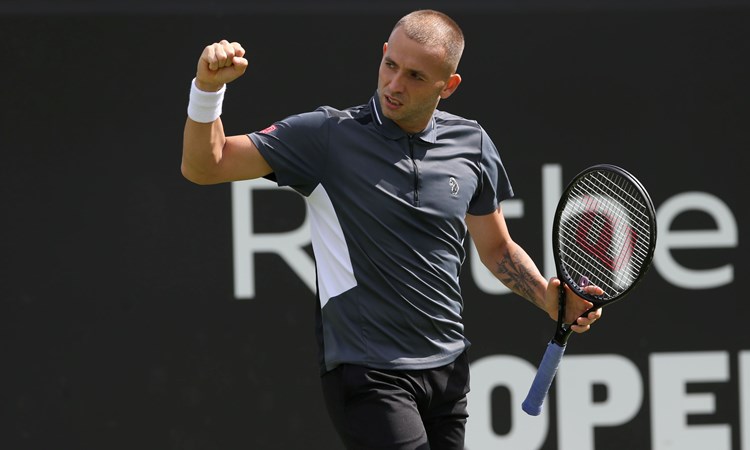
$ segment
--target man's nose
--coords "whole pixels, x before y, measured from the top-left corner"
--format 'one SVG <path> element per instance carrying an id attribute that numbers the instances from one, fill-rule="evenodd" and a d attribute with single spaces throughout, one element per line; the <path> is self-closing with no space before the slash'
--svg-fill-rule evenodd
<path id="1" fill-rule="evenodd" d="M 404 79 L 404 74 L 400 72 L 397 72 L 390 81 L 389 86 L 392 92 L 402 92 L 405 86 Z"/>

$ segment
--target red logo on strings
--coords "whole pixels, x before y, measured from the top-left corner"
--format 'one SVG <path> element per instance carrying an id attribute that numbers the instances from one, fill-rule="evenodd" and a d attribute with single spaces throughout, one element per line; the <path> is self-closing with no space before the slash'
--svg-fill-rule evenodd
<path id="1" fill-rule="evenodd" d="M 579 222 L 576 231 L 576 241 L 579 246 L 592 256 L 599 260 L 608 268 L 613 271 L 619 270 L 629 262 L 633 254 L 637 236 L 636 232 L 627 224 L 622 224 L 617 217 L 599 211 L 597 201 L 589 196 L 584 199 L 585 211 L 582 218 Z M 613 248 L 613 240 L 619 229 L 622 240 L 622 247 L 618 249 Z"/>

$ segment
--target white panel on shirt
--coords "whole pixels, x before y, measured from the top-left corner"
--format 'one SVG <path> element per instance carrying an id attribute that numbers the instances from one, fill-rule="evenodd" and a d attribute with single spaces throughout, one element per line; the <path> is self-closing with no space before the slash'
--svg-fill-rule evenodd
<path id="1" fill-rule="evenodd" d="M 311 239 L 317 267 L 318 288 L 321 308 L 325 306 L 329 299 L 339 295 L 356 286 L 357 282 L 354 276 L 350 257 L 342 229 L 330 199 L 323 186 L 319 184 L 307 199 L 310 209 L 311 231 Z"/>

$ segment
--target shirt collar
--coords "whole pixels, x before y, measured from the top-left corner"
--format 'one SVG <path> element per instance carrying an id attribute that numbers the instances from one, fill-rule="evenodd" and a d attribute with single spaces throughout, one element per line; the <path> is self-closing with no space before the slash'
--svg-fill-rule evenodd
<path id="1" fill-rule="evenodd" d="M 369 103 L 376 129 L 382 134 L 388 138 L 393 140 L 397 140 L 404 137 L 408 137 L 412 136 L 429 143 L 436 143 L 436 134 L 434 113 L 427 126 L 422 132 L 412 135 L 407 134 L 394 122 L 383 114 L 377 91 L 371 99 Z"/>

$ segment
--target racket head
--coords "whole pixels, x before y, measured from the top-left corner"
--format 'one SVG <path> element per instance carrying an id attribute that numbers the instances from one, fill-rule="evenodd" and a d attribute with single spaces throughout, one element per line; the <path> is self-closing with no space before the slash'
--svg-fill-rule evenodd
<path id="1" fill-rule="evenodd" d="M 568 184 L 558 204 L 553 224 L 553 251 L 559 279 L 570 287 L 577 295 L 590 301 L 598 308 L 621 299 L 641 281 L 650 266 L 656 243 L 657 230 L 655 209 L 648 193 L 639 180 L 622 168 L 611 164 L 599 164 L 583 170 Z M 584 287 L 591 284 L 601 287 L 605 292 L 601 295 L 592 295 L 585 292 Z"/>

